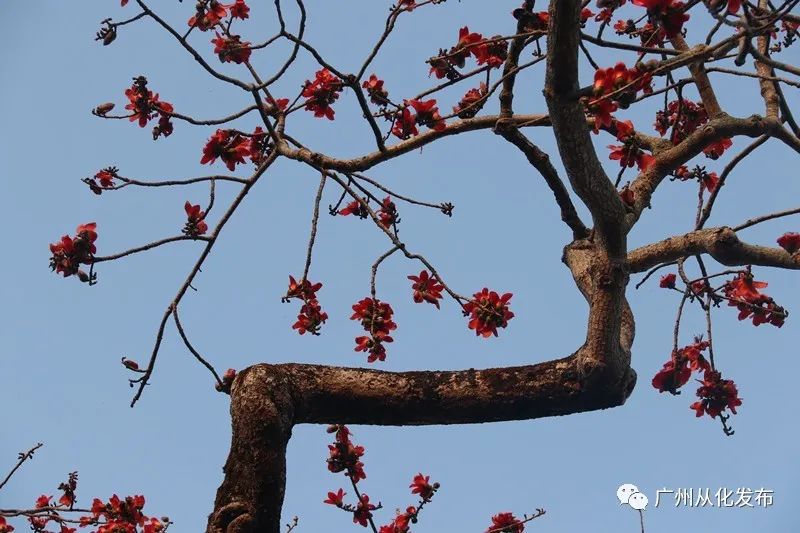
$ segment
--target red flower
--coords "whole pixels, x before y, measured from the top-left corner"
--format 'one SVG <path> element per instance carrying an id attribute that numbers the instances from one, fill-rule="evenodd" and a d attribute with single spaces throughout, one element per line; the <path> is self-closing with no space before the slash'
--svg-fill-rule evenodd
<path id="1" fill-rule="evenodd" d="M 719 158 L 725 151 L 732 146 L 732 142 L 730 138 L 724 138 L 710 144 L 703 149 L 704 154 L 709 158 L 715 160 Z"/>
<path id="2" fill-rule="evenodd" d="M 57 273 L 62 273 L 65 277 L 76 275 L 83 281 L 91 281 L 88 275 L 79 268 L 79 264 L 92 264 L 93 256 L 96 252 L 96 247 L 94 243 L 97 238 L 96 223 L 78 225 L 74 238 L 64 234 L 59 242 L 50 244 L 49 248 L 52 254 L 49 267 Z"/>
<path id="3" fill-rule="evenodd" d="M 95 179 L 99 180 L 100 186 L 104 188 L 109 188 L 114 186 L 114 174 L 107 169 L 103 169 L 95 174 Z"/>
<path id="4" fill-rule="evenodd" d="M 511 512 L 504 512 L 493 516 L 491 526 L 487 529 L 486 533 L 492 532 L 493 533 L 522 533 L 524 530 L 524 524 L 519 521 Z"/>
<path id="5" fill-rule="evenodd" d="M 226 130 L 218 129 L 209 139 L 203 149 L 203 153 L 200 164 L 213 163 L 220 157 L 230 171 L 235 171 L 235 165 L 245 163 L 244 158 L 251 155 L 250 148 L 250 142 L 247 137 L 231 130 Z"/>
<path id="6" fill-rule="evenodd" d="M 737 307 L 739 311 L 738 319 L 743 320 L 752 316 L 752 323 L 756 326 L 768 323 L 781 328 L 789 314 L 784 308 L 776 304 L 772 298 L 758 291 L 758 289 L 767 287 L 767 282 L 755 281 L 750 273 L 741 273 L 735 278 L 727 282 L 723 288 L 725 297 L 729 299 L 728 305 Z"/>
<path id="7" fill-rule="evenodd" d="M 607 127 L 611 126 L 613 119 L 612 113 L 618 109 L 617 104 L 609 98 L 600 98 L 600 99 L 589 102 L 586 109 L 587 113 L 593 115 L 595 119 L 593 126 L 594 133 L 597 133 L 601 127 Z"/>
<path id="8" fill-rule="evenodd" d="M 725 409 L 729 409 L 733 414 L 737 413 L 736 408 L 742 404 L 742 400 L 738 396 L 738 389 L 733 381 L 722 379 L 720 372 L 709 370 L 705 371 L 704 378 L 696 393 L 700 400 L 692 404 L 690 408 L 695 410 L 697 418 L 706 413 L 713 418 L 722 413 Z"/>
<path id="9" fill-rule="evenodd" d="M 338 213 L 339 215 L 346 216 L 353 214 L 357 215 L 360 218 L 365 219 L 370 215 L 364 203 L 358 200 L 354 200 L 349 203 L 342 209 Z"/>
<path id="10" fill-rule="evenodd" d="M 214 26 L 227 16 L 227 6 L 215 0 L 211 0 L 207 7 L 201 2 L 197 2 L 197 13 L 188 20 L 189 27 L 197 27 L 202 31 L 206 31 Z"/>
<path id="11" fill-rule="evenodd" d="M 249 13 L 250 9 L 245 2 L 245 0 L 235 0 L 235 3 L 229 6 L 231 10 L 231 17 L 234 18 L 245 19 L 249 18 Z"/>
<path id="12" fill-rule="evenodd" d="M 417 113 L 415 119 L 417 124 L 426 126 L 437 131 L 441 131 L 445 129 L 446 125 L 440 115 L 437 107 L 435 98 L 427 101 L 411 100 L 404 103 L 413 107 Z"/>
<path id="13" fill-rule="evenodd" d="M 130 121 L 138 121 L 139 127 L 145 127 L 150 120 L 158 116 L 161 117 L 159 128 L 163 126 L 170 132 L 163 134 L 167 137 L 172 131 L 172 125 L 169 119 L 169 114 L 174 111 L 173 106 L 167 102 L 159 101 L 159 95 L 147 89 L 147 80 L 143 75 L 135 78 L 132 86 L 125 90 L 125 95 L 130 102 L 124 108 L 132 112 L 129 118 Z"/>
<path id="14" fill-rule="evenodd" d="M 363 468 L 363 464 L 360 460 L 364 453 L 364 448 L 353 444 L 350 440 L 350 432 L 345 425 L 329 427 L 329 433 L 332 430 L 336 433 L 334 443 L 329 445 L 329 457 L 327 461 L 329 471 L 334 473 L 343 472 L 356 484 L 361 479 L 367 479 Z"/>
<path id="15" fill-rule="evenodd" d="M 800 233 L 786 233 L 777 239 L 777 244 L 789 253 L 793 254 L 799 250 L 800 250 Z"/>
<path id="16" fill-rule="evenodd" d="M 474 47 L 472 51 L 476 59 L 478 65 L 488 65 L 492 68 L 497 68 L 503 65 L 507 56 L 508 44 L 505 40 L 495 40 L 495 41 L 482 44 Z M 496 35 L 489 40 L 500 39 L 501 35 Z"/>
<path id="17" fill-rule="evenodd" d="M 689 15 L 683 12 L 684 6 L 683 2 L 672 0 L 632 0 L 632 4 L 647 8 L 651 20 L 656 21 L 660 23 L 667 37 L 673 37 L 679 34 L 682 29 L 683 23 L 690 19 Z"/>
<path id="18" fill-rule="evenodd" d="M 668 273 L 660 278 L 659 286 L 662 288 L 667 288 L 674 289 L 676 281 L 676 275 L 673 273 Z"/>
<path id="19" fill-rule="evenodd" d="M 372 74 L 369 79 L 362 83 L 362 88 L 366 89 L 371 100 L 375 105 L 384 106 L 389 103 L 388 98 L 388 92 L 384 88 L 384 80 L 379 79 L 375 74 Z"/>
<path id="20" fill-rule="evenodd" d="M 429 483 L 430 476 L 424 476 L 420 473 L 415 475 L 410 486 L 412 494 L 418 494 L 423 501 L 429 501 L 433 496 L 438 485 Z"/>
<path id="21" fill-rule="evenodd" d="M 145 521 L 144 526 L 144 533 L 159 533 L 163 531 L 165 527 L 161 521 L 154 517 L 148 519 L 150 520 Z"/>
<path id="22" fill-rule="evenodd" d="M 685 99 L 671 101 L 667 106 L 666 111 L 659 111 L 656 115 L 655 129 L 663 136 L 671 126 L 672 130 L 670 137 L 670 141 L 675 144 L 679 143 L 708 121 L 708 117 L 703 105 L 700 101 L 696 103 Z"/>
<path id="23" fill-rule="evenodd" d="M 408 107 L 404 107 L 399 113 L 395 115 L 395 121 L 392 128 L 392 134 L 403 140 L 407 139 L 418 134 L 418 131 L 416 127 L 416 117 L 411 112 Z"/>
<path id="24" fill-rule="evenodd" d="M 384 343 L 394 342 L 389 333 L 398 327 L 392 319 L 393 311 L 389 304 L 373 298 L 364 298 L 352 307 L 354 312 L 350 320 L 359 320 L 363 328 L 369 335 L 357 337 L 355 351 L 369 353 L 367 361 L 371 363 L 377 360 L 384 361 L 386 356 Z"/>
<path id="25" fill-rule="evenodd" d="M 306 98 L 305 109 L 313 112 L 315 117 L 319 118 L 324 117 L 330 120 L 334 119 L 334 110 L 330 107 L 338 98 L 344 86 L 342 80 L 330 73 L 331 72 L 324 68 L 316 73 L 314 81 L 306 81 L 301 95 Z"/>
<path id="26" fill-rule="evenodd" d="M 415 1 L 416 0 L 400 0 L 398 4 L 399 7 L 405 7 L 406 11 L 413 11 L 416 6 Z"/>
<path id="27" fill-rule="evenodd" d="M 208 225 L 204 220 L 205 216 L 205 212 L 201 210 L 200 205 L 193 205 L 188 201 L 186 201 L 184 207 L 187 217 L 187 221 L 182 231 L 186 236 L 195 237 L 205 234 L 208 229 Z"/>
<path id="28" fill-rule="evenodd" d="M 328 492 L 328 497 L 323 503 L 334 505 L 338 507 L 343 507 L 343 498 L 346 494 L 341 487 L 337 492 Z"/>
<path id="29" fill-rule="evenodd" d="M 459 102 L 458 105 L 453 108 L 453 112 L 460 118 L 464 119 L 473 117 L 480 111 L 483 106 L 484 100 L 488 91 L 486 84 L 481 81 L 479 88 L 472 88 L 465 94 Z"/>
<path id="30" fill-rule="evenodd" d="M 319 335 L 319 330 L 328 318 L 328 314 L 322 311 L 320 305 L 316 299 L 310 299 L 302 306 L 297 318 L 297 322 L 291 328 L 296 329 L 301 336 L 307 332 L 313 335 Z"/>
<path id="31" fill-rule="evenodd" d="M 51 505 L 50 501 L 52 498 L 52 496 L 42 495 L 36 499 L 35 506 L 38 510 L 38 508 L 43 508 L 48 507 Z"/>
<path id="32" fill-rule="evenodd" d="M 662 369 L 652 378 L 652 385 L 660 392 L 669 391 L 674 393 L 679 388 L 688 382 L 691 375 L 691 371 L 685 359 L 680 359 L 676 366 L 676 361 L 674 357 L 671 360 L 664 364 Z"/>
<path id="33" fill-rule="evenodd" d="M 316 300 L 316 291 L 320 290 L 323 285 L 322 283 L 313 283 L 306 279 L 302 279 L 300 282 L 296 281 L 294 277 L 290 275 L 289 278 L 289 286 L 284 300 L 287 301 L 292 298 L 297 298 L 305 301 Z"/>
<path id="34" fill-rule="evenodd" d="M 501 296 L 496 292 L 485 288 L 481 292 L 475 293 L 472 300 L 464 304 L 464 314 L 471 316 L 467 327 L 474 330 L 477 335 L 487 338 L 492 335 L 497 336 L 497 327 L 506 328 L 508 321 L 514 317 L 514 313 L 509 310 L 508 303 L 512 297 L 512 293 L 506 293 Z"/>
<path id="35" fill-rule="evenodd" d="M 418 276 L 410 275 L 406 277 L 414 282 L 412 285 L 413 295 L 413 301 L 416 303 L 421 303 L 424 301 L 434 305 L 439 308 L 439 300 L 442 299 L 442 291 L 444 288 L 438 281 L 429 274 L 427 270 L 422 270 Z"/>
<path id="36" fill-rule="evenodd" d="M 248 61 L 252 51 L 249 47 L 251 43 L 246 41 L 241 41 L 239 35 L 232 35 L 229 37 L 222 36 L 216 32 L 216 38 L 211 41 L 215 46 L 214 53 L 217 54 L 221 62 L 232 62 L 239 64 Z"/>
<path id="37" fill-rule="evenodd" d="M 478 33 L 470 32 L 468 27 L 466 26 L 459 30 L 459 39 L 455 47 L 449 52 L 450 60 L 452 63 L 460 67 L 464 67 L 466 59 L 471 53 L 477 57 L 474 44 L 481 42 L 483 39 L 482 35 Z"/>
<path id="38" fill-rule="evenodd" d="M 709 191 L 709 193 L 713 193 L 716 189 L 719 184 L 719 178 L 715 172 L 708 173 L 704 171 L 700 173 L 700 179 L 701 187 L 705 190 Z"/>
<path id="39" fill-rule="evenodd" d="M 0 517 L 0 533 L 9 533 L 13 532 L 15 528 L 7 523 L 5 518 L 1 516 Z"/>
<path id="40" fill-rule="evenodd" d="M 376 505 L 369 503 L 369 496 L 365 493 L 361 495 L 360 500 L 356 509 L 353 514 L 353 523 L 357 523 L 367 528 L 369 520 L 373 517 L 371 511 L 376 509 Z"/>
<path id="41" fill-rule="evenodd" d="M 396 205 L 392 201 L 388 195 L 382 202 L 377 214 L 379 219 L 379 224 L 385 228 L 389 229 L 391 227 L 399 221 Z"/>

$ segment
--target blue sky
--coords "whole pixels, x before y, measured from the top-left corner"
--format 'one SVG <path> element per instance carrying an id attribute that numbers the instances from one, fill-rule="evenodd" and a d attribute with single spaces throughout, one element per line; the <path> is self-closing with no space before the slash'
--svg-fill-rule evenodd
<path id="1" fill-rule="evenodd" d="M 176 123 L 174 136 L 153 143 L 148 130 L 123 121 L 101 121 L 88 112 L 101 102 L 114 101 L 120 109 L 131 78 L 142 73 L 175 110 L 201 118 L 221 117 L 250 104 L 245 93 L 210 77 L 162 31 L 148 20 L 124 28 L 114 45 L 105 48 L 92 40 L 102 18 L 132 16 L 137 7 L 96 0 L 69 2 L 6 2 L 0 25 L 6 44 L 0 50 L 3 73 L 0 96 L 5 127 L 0 132 L 0 176 L 4 190 L 0 212 L 7 241 L 0 325 L 2 360 L 0 464 L 12 465 L 18 452 L 41 440 L 47 444 L 0 494 L 0 507 L 25 506 L 44 491 L 50 495 L 71 470 L 80 472 L 79 503 L 113 494 L 145 493 L 150 514 L 171 516 L 177 532 L 203 531 L 221 476 L 230 436 L 227 397 L 216 393 L 206 371 L 185 351 L 174 328 L 168 327 L 156 373 L 141 402 L 133 409 L 120 356 L 146 361 L 161 314 L 200 251 L 200 244 L 181 242 L 98 267 L 99 283 L 93 287 L 49 273 L 47 245 L 85 221 L 98 221 L 100 255 L 179 233 L 184 221 L 183 202 L 206 203 L 206 185 L 154 190 L 130 189 L 95 197 L 79 179 L 114 164 L 123 175 L 152 180 L 209 174 L 199 163 L 202 144 L 214 129 Z M 715 350 L 722 372 L 737 382 L 744 404 L 732 422 L 737 435 L 726 439 L 716 422 L 692 416 L 693 386 L 676 398 L 657 393 L 648 382 L 668 357 L 677 298 L 652 283 L 628 293 L 638 322 L 632 362 L 640 381 L 626 405 L 618 409 L 543 420 L 448 427 L 401 428 L 353 427 L 355 441 L 367 447 L 365 492 L 384 503 L 379 524 L 413 501 L 407 487 L 413 475 L 422 470 L 443 486 L 413 531 L 484 531 L 496 512 L 526 513 L 543 506 L 548 514 L 529 526 L 531 531 L 638 531 L 638 515 L 617 502 L 615 490 L 622 483 L 635 483 L 652 501 L 644 519 L 648 533 L 675 531 L 782 532 L 800 528 L 796 443 L 800 434 L 793 420 L 799 331 L 793 315 L 782 329 L 738 323 L 734 311 L 723 307 L 715 315 Z M 411 250 L 426 255 L 458 293 L 469 294 L 485 287 L 512 292 L 515 317 L 497 339 L 477 339 L 452 301 L 437 309 L 413 304 L 406 276 L 422 268 L 394 255 L 382 265 L 378 280 L 379 296 L 393 305 L 399 326 L 383 370 L 478 368 L 539 362 L 571 353 L 582 342 L 587 308 L 559 257 L 570 236 L 542 179 L 512 146 L 486 131 L 445 140 L 373 169 L 369 175 L 412 197 L 456 204 L 452 220 L 433 211 L 400 204 L 401 236 Z M 375 228 L 350 217 L 322 217 L 311 278 L 325 283 L 318 297 L 330 316 L 322 337 L 298 336 L 290 327 L 300 306 L 280 303 L 289 274 L 301 274 L 317 175 L 301 165 L 281 161 L 259 182 L 229 224 L 182 305 L 182 320 L 195 346 L 221 370 L 263 362 L 307 362 L 358 367 L 367 363 L 351 349 L 359 326 L 349 320 L 350 305 L 368 294 L 370 264 L 390 246 Z M 454 42 L 460 25 L 488 35 L 510 33 L 518 0 L 451 2 L 403 17 L 374 67 L 394 97 L 411 96 L 430 85 L 424 60 Z M 737 224 L 752 216 L 797 206 L 796 155 L 772 140 L 733 172 L 709 224 Z M 295 428 L 289 450 L 285 517 L 300 516 L 299 532 L 353 529 L 349 516 L 321 503 L 327 491 L 345 487 L 346 478 L 327 473 L 325 427 L 305 425 Z M 342 70 L 355 70 L 381 30 L 388 0 L 309 2 L 308 39 Z M 298 112 L 287 130 L 307 145 L 335 155 L 351 156 L 371 150 L 370 137 L 351 93 L 336 103 L 333 123 Z M 665 182 L 630 238 L 631 248 L 691 229 L 697 189 L 689 183 Z M 657 489 L 774 489 L 774 505 L 768 509 L 652 507 Z M 719 99 L 731 113 L 741 116 L 764 112 L 756 84 L 715 76 Z M 756 275 L 791 312 L 799 305 L 796 274 L 757 268 Z M 544 112 L 541 67 L 519 77 L 516 103 L 519 112 Z M 252 2 L 252 19 L 240 27 L 244 38 L 257 43 L 276 27 L 271 2 Z M 274 93 L 291 98 L 318 67 L 304 55 Z M 797 219 L 783 219 L 741 233 L 750 242 L 770 244 L 784 231 L 798 231 Z M 167 19 L 181 27 L 193 11 L 192 4 L 169 1 L 158 7 Z M 656 103 L 618 114 L 646 130 L 652 122 Z M 286 46 L 255 57 L 256 67 L 269 74 L 283 61 Z M 703 316 L 689 312 L 680 342 L 704 330 Z M 527 132 L 542 148 L 556 155 L 552 136 L 544 129 Z M 220 183 L 213 224 L 236 188 Z M 443 110 L 455 104 L 468 86 L 440 96 Z M 217 65 L 206 33 L 193 41 Z M 603 161 L 613 138 L 600 134 L 596 140 Z M 782 54 L 782 61 L 798 62 L 796 45 Z M 322 206 L 335 202 L 339 191 L 328 188 Z M 600 64 L 613 65 L 616 56 L 597 52 Z M 244 77 L 244 69 L 225 64 L 220 70 Z M 256 126 L 254 115 L 238 122 L 245 131 Z M 690 44 L 706 37 L 690 25 Z M 720 172 L 725 162 L 702 161 Z"/>

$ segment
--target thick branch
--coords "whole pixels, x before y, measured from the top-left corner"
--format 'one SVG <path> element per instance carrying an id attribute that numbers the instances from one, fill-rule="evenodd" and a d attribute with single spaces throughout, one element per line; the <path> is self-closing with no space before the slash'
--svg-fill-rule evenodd
<path id="1" fill-rule="evenodd" d="M 743 243 L 730 227 L 719 227 L 700 230 L 669 238 L 631 251 L 627 257 L 631 272 L 643 272 L 659 264 L 698 254 L 707 254 L 723 265 L 731 266 L 752 265 L 767 266 L 799 270 L 800 266 L 800 255 L 791 255 L 781 248 L 774 248 Z"/>

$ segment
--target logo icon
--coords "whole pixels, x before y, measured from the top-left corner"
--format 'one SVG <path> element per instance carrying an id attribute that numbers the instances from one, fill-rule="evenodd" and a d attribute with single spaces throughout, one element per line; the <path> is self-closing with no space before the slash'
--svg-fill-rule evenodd
<path id="1" fill-rule="evenodd" d="M 619 486 L 617 490 L 617 497 L 621 505 L 625 504 L 639 511 L 642 511 L 646 509 L 648 502 L 648 498 L 642 493 L 641 493 L 636 485 L 626 483 Z"/>

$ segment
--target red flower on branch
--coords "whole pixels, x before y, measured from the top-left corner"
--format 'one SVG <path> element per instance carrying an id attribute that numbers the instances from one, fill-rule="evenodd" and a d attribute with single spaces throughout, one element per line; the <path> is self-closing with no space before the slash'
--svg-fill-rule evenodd
<path id="1" fill-rule="evenodd" d="M 49 267 L 57 273 L 61 273 L 66 277 L 73 275 L 77 275 L 81 281 L 88 282 L 92 281 L 89 276 L 79 268 L 79 264 L 91 264 L 96 250 L 95 242 L 97 238 L 96 223 L 92 222 L 78 226 L 74 238 L 64 234 L 59 242 L 50 244 L 51 258 Z"/>
<path id="2" fill-rule="evenodd" d="M 492 523 L 485 533 L 522 533 L 524 530 L 524 524 L 514 517 L 512 513 L 508 512 L 505 512 L 492 516 Z"/>
<path id="3" fill-rule="evenodd" d="M 357 337 L 355 351 L 361 351 L 369 353 L 367 361 L 371 363 L 377 360 L 384 361 L 386 356 L 385 348 L 383 344 L 393 342 L 390 332 L 396 329 L 397 325 L 393 320 L 393 310 L 389 304 L 369 297 L 363 299 L 351 307 L 354 312 L 350 318 L 352 320 L 359 320 L 363 328 L 369 335 Z"/>
<path id="4" fill-rule="evenodd" d="M 369 78 L 362 83 L 362 88 L 366 89 L 367 93 L 374 104 L 380 106 L 384 106 L 389 103 L 388 96 L 388 92 L 384 88 L 384 80 L 379 79 L 374 73 Z"/>
<path id="5" fill-rule="evenodd" d="M 736 278 L 727 282 L 723 288 L 725 297 L 729 299 L 728 305 L 737 307 L 739 311 L 738 319 L 742 320 L 752 317 L 752 323 L 756 326 L 768 323 L 781 328 L 789 314 L 784 308 L 776 304 L 772 298 L 762 293 L 757 290 L 768 286 L 767 282 L 754 281 L 753 275 L 748 272 L 738 274 Z"/>
<path id="6" fill-rule="evenodd" d="M 210 41 L 215 45 L 214 53 L 217 54 L 221 62 L 232 62 L 238 64 L 248 61 L 251 54 L 250 42 L 240 40 L 240 36 L 236 35 L 232 35 L 228 37 L 216 33 L 216 38 Z"/>
<path id="7" fill-rule="evenodd" d="M 487 86 L 484 82 L 481 82 L 479 87 L 470 89 L 462 98 L 459 102 L 457 106 L 453 107 L 453 112 L 460 118 L 465 119 L 474 117 L 482 108 L 488 91 Z"/>
<path id="8" fill-rule="evenodd" d="M 289 285 L 286 295 L 283 299 L 287 301 L 292 298 L 297 298 L 305 301 L 316 300 L 316 292 L 322 288 L 323 284 L 321 283 L 313 283 L 306 279 L 302 279 L 299 283 L 291 274 L 289 277 Z"/>
<path id="9" fill-rule="evenodd" d="M 687 383 L 691 375 L 691 370 L 688 366 L 688 361 L 674 356 L 671 360 L 664 364 L 662 369 L 652 378 L 652 386 L 660 392 L 670 391 L 674 393 L 681 387 Z"/>
<path id="10" fill-rule="evenodd" d="M 211 0 L 206 7 L 201 1 L 197 3 L 196 14 L 188 20 L 189 27 L 196 27 L 202 31 L 206 31 L 217 25 L 221 20 L 227 16 L 227 6 L 215 0 Z"/>
<path id="11" fill-rule="evenodd" d="M 405 103 L 413 107 L 416 112 L 416 123 L 438 131 L 444 130 L 446 126 L 438 110 L 435 99 L 425 101 L 415 100 L 406 101 Z"/>
<path id="12" fill-rule="evenodd" d="M 408 107 L 405 107 L 395 115 L 395 120 L 391 131 L 393 135 L 403 140 L 407 139 L 418 134 L 418 131 L 416 127 L 416 116 L 410 111 Z"/>
<path id="13" fill-rule="evenodd" d="M 297 318 L 297 322 L 291 328 L 296 329 L 301 336 L 307 332 L 313 335 L 319 335 L 319 330 L 323 324 L 328 320 L 328 313 L 322 311 L 320 305 L 316 299 L 310 299 L 302 306 Z"/>
<path id="14" fill-rule="evenodd" d="M 382 202 L 380 207 L 377 212 L 380 225 L 387 229 L 391 228 L 395 224 L 400 220 L 398 217 L 396 206 L 388 195 Z"/>
<path id="15" fill-rule="evenodd" d="M 426 502 L 430 501 L 438 487 L 438 484 L 434 483 L 434 484 L 429 483 L 430 476 L 424 476 L 421 472 L 420 474 L 415 475 L 410 486 L 412 494 L 418 494 L 421 499 Z"/>
<path id="16" fill-rule="evenodd" d="M 200 205 L 193 205 L 188 201 L 186 201 L 184 207 L 187 217 L 187 221 L 182 231 L 186 235 L 192 237 L 196 237 L 200 235 L 204 235 L 208 229 L 208 225 L 204 220 L 205 216 L 205 212 L 201 210 Z"/>
<path id="17" fill-rule="evenodd" d="M 697 418 L 707 414 L 713 418 L 723 413 L 726 409 L 730 409 L 733 414 L 737 414 L 736 408 L 742 404 L 742 400 L 738 396 L 738 390 L 734 382 L 731 380 L 722 379 L 720 373 L 709 369 L 705 372 L 702 384 L 698 389 L 696 394 L 701 399 L 691 405 L 690 408 L 695 410 Z"/>
<path id="18" fill-rule="evenodd" d="M 490 39 L 491 42 L 484 43 L 474 47 L 473 52 L 478 65 L 487 65 L 493 68 L 498 68 L 503 65 L 507 56 L 508 48 L 508 43 L 504 40 L 494 40 L 502 38 L 499 34 Z"/>
<path id="19" fill-rule="evenodd" d="M 413 302 L 418 303 L 427 302 L 434 305 L 438 308 L 440 308 L 439 300 L 442 300 L 442 291 L 444 288 L 442 284 L 438 282 L 436 278 L 432 277 L 427 270 L 422 270 L 418 276 L 410 275 L 406 277 L 415 283 L 412 284 L 413 296 Z"/>
<path id="20" fill-rule="evenodd" d="M 777 239 L 777 244 L 780 246 L 790 254 L 795 254 L 800 248 L 800 233 L 786 233 Z"/>
<path id="21" fill-rule="evenodd" d="M 246 4 L 245 0 L 235 0 L 235 2 L 229 6 L 232 18 L 246 19 L 250 17 L 249 16 L 250 8 Z"/>
<path id="22" fill-rule="evenodd" d="M 6 519 L 2 516 L 0 516 L 0 533 L 10 533 L 14 531 L 15 529 L 14 527 L 7 523 Z"/>
<path id="23" fill-rule="evenodd" d="M 713 142 L 707 146 L 703 149 L 703 153 L 709 158 L 715 160 L 719 158 L 726 150 L 732 146 L 732 140 L 729 138 L 724 138 Z"/>
<path id="24" fill-rule="evenodd" d="M 685 6 L 683 2 L 672 0 L 632 0 L 633 4 L 647 9 L 649 16 L 654 23 L 658 22 L 663 29 L 667 37 L 673 37 L 677 35 L 681 32 L 683 25 L 690 18 L 688 14 L 684 13 Z"/>
<path id="25" fill-rule="evenodd" d="M 337 492 L 328 492 L 327 499 L 322 502 L 324 503 L 334 505 L 337 507 L 343 507 L 343 499 L 346 493 L 341 487 Z"/>
<path id="26" fill-rule="evenodd" d="M 163 134 L 165 137 L 172 133 L 173 128 L 169 114 L 174 111 L 172 104 L 159 100 L 159 95 L 147 89 L 147 79 L 143 76 L 139 76 L 134 79 L 133 85 L 129 88 L 125 90 L 125 95 L 130 102 L 124 108 L 132 112 L 129 118 L 130 122 L 137 121 L 140 127 L 145 127 L 150 120 L 156 117 L 160 117 L 159 124 L 159 134 Z"/>
<path id="27" fill-rule="evenodd" d="M 468 328 L 475 330 L 476 335 L 487 338 L 493 335 L 498 337 L 497 328 L 506 328 L 510 319 L 514 318 L 514 313 L 509 310 L 508 303 L 512 297 L 513 293 L 506 293 L 501 296 L 496 292 L 485 288 L 481 291 L 474 294 L 472 300 L 464 304 L 464 314 L 470 316 Z"/>
<path id="28" fill-rule="evenodd" d="M 676 279 L 676 275 L 673 273 L 668 273 L 660 278 L 659 287 L 663 288 L 675 289 Z"/>
<path id="29" fill-rule="evenodd" d="M 307 99 L 305 103 L 305 109 L 313 112 L 315 117 L 319 118 L 323 117 L 333 120 L 335 115 L 334 110 L 330 107 L 338 98 L 344 86 L 342 81 L 331 73 L 328 69 L 324 68 L 316 73 L 314 81 L 306 81 L 302 92 L 302 96 Z"/>
<path id="30" fill-rule="evenodd" d="M 201 164 L 214 163 L 218 157 L 224 162 L 230 171 L 234 171 L 236 164 L 241 164 L 245 163 L 245 157 L 251 156 L 250 144 L 250 140 L 239 133 L 232 130 L 222 129 L 218 129 L 209 139 L 203 149 L 203 154 L 200 161 Z"/>
<path id="31" fill-rule="evenodd" d="M 369 521 L 372 517 L 372 513 L 371 511 L 377 508 L 375 505 L 370 503 L 368 495 L 365 493 L 361 495 L 360 500 L 356 509 L 353 513 L 353 523 L 357 523 L 364 527 L 368 526 Z"/>
<path id="32" fill-rule="evenodd" d="M 346 216 L 353 214 L 358 216 L 359 218 L 364 219 L 369 218 L 369 212 L 367 209 L 365 204 L 358 200 L 353 200 L 338 212 L 339 215 Z"/>
<path id="33" fill-rule="evenodd" d="M 361 446 L 355 445 L 351 442 L 349 429 L 343 425 L 329 427 L 329 432 L 335 432 L 335 439 L 332 444 L 328 445 L 329 451 L 329 456 L 327 463 L 329 471 L 333 473 L 343 472 L 355 483 L 362 479 L 366 479 L 366 475 L 363 469 L 363 463 L 359 460 L 364 454 L 365 449 Z"/>

